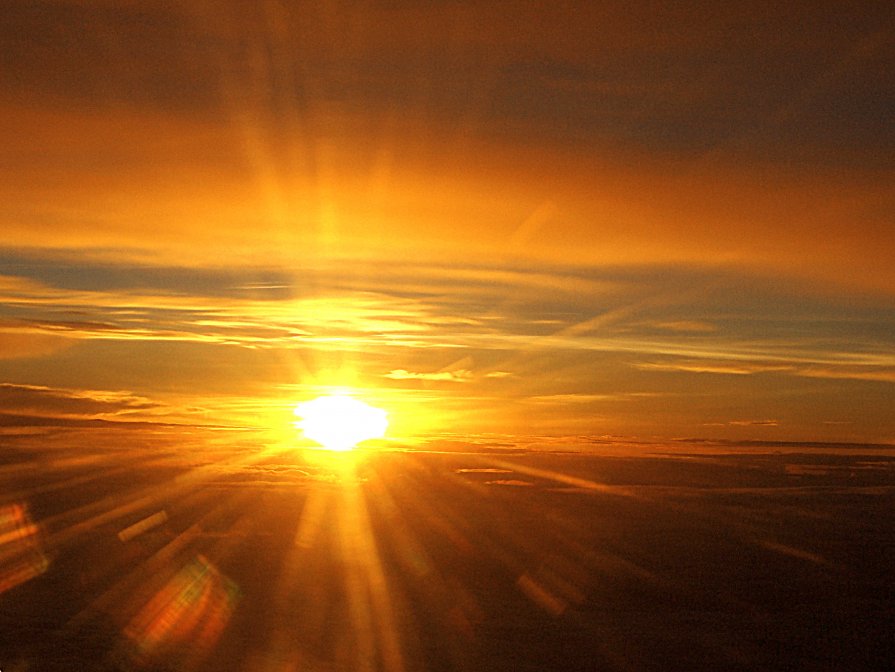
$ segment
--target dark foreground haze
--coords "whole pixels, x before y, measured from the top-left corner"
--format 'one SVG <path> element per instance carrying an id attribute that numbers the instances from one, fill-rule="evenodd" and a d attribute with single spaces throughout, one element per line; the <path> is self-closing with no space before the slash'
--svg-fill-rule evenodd
<path id="1" fill-rule="evenodd" d="M 295 452 L 234 462 L 184 464 L 164 457 L 134 459 L 114 452 L 77 457 L 64 451 L 5 450 L 0 523 L 0 668 L 5 672 L 81 670 L 226 670 L 254 672 L 308 670 L 890 670 L 895 656 L 890 630 L 895 619 L 895 456 L 881 447 L 728 446 L 722 451 L 697 445 L 642 448 L 629 454 L 355 452 L 347 456 Z"/>

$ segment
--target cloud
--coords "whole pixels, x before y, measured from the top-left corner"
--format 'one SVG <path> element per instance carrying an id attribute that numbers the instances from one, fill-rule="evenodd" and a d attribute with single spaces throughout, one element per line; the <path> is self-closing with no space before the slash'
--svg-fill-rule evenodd
<path id="1" fill-rule="evenodd" d="M 0 188 L 1 245 L 33 249 L 104 250 L 123 259 L 208 267 L 260 258 L 290 268 L 321 258 L 350 260 L 517 261 L 568 265 L 733 264 L 893 291 L 889 157 L 893 139 L 885 105 L 892 37 L 884 10 L 803 3 L 762 11 L 760 20 L 737 5 L 693 20 L 692 9 L 671 3 L 637 8 L 618 2 L 571 10 L 569 3 L 526 3 L 508 16 L 502 2 L 351 7 L 352 32 L 343 30 L 348 16 L 304 6 L 235 3 L 123 6 L 89 3 L 13 3 L 1 28 L 8 62 L 0 82 L 4 168 Z"/>
<path id="2" fill-rule="evenodd" d="M 135 389 L 149 396 L 157 388 L 207 412 L 204 423 L 270 423 L 272 410 L 329 385 L 356 386 L 379 398 L 399 426 L 411 433 L 445 422 L 466 431 L 521 431 L 686 436 L 708 418 L 737 417 L 716 407 L 748 409 L 746 418 L 785 418 L 786 438 L 821 436 L 868 440 L 890 421 L 880 385 L 891 381 L 892 319 L 887 298 L 831 292 L 741 270 L 654 266 L 513 266 L 412 262 L 401 264 L 357 263 L 348 274 L 344 264 L 319 262 L 297 270 L 271 266 L 190 269 L 183 266 L 134 266 L 93 258 L 82 260 L 58 252 L 46 255 L 0 250 L 0 343 L 6 337 L 17 355 L 44 353 L 42 359 L 0 359 L 0 380 L 46 384 L 62 390 Z M 872 389 L 862 417 L 833 397 Z M 159 408 L 151 412 L 194 422 L 198 412 Z M 777 404 L 784 394 L 796 400 L 786 415 Z M 246 407 L 228 407 L 222 396 L 241 402 L 256 395 Z M 852 423 L 839 428 L 820 424 L 824 417 Z M 68 350 L 53 350 L 48 344 L 78 344 Z M 724 425 L 718 434 L 733 433 L 735 427 Z"/>
<path id="3" fill-rule="evenodd" d="M 654 325 L 655 327 L 675 332 L 710 333 L 717 331 L 717 327 L 711 323 L 695 320 L 674 320 L 676 321 L 661 322 Z"/>
<path id="4" fill-rule="evenodd" d="M 461 474 L 472 473 L 484 473 L 488 474 L 501 473 L 512 473 L 511 470 L 497 468 L 485 467 L 480 468 L 464 468 L 454 469 L 455 473 Z"/>
<path id="5" fill-rule="evenodd" d="M 65 350 L 73 345 L 75 341 L 60 335 L 41 333 L 29 333 L 25 330 L 19 331 L 15 330 L 18 325 L 13 325 L 11 330 L 4 330 L 0 322 L 0 359 L 16 359 L 48 356 Z"/>
<path id="6" fill-rule="evenodd" d="M 5 413 L 30 414 L 38 416 L 61 417 L 72 419 L 109 419 L 126 415 L 145 413 L 161 408 L 160 404 L 153 402 L 146 398 L 126 392 L 91 390 L 58 389 L 40 386 L 0 383 L 0 408 Z"/>
<path id="7" fill-rule="evenodd" d="M 262 348 L 283 348 L 334 343 L 414 347 L 437 344 L 441 336 L 433 336 L 434 326 L 457 320 L 436 315 L 426 303 L 369 291 L 344 291 L 331 287 L 321 295 L 261 296 L 234 286 L 230 295 L 207 291 L 204 282 L 197 287 L 188 281 L 166 287 L 72 289 L 45 285 L 34 279 L 0 276 L 0 320 L 5 312 L 9 317 L 0 324 L 0 337 L 10 343 L 12 353 L 43 353 L 79 339 L 129 341 L 174 341 Z M 177 281 L 177 273 L 168 278 L 157 278 L 158 283 Z"/>
<path id="8" fill-rule="evenodd" d="M 858 355 L 832 353 L 815 353 L 793 354 L 788 363 L 736 361 L 686 360 L 659 362 L 639 362 L 633 365 L 639 370 L 737 375 L 750 375 L 768 373 L 777 373 L 810 378 L 895 382 L 895 364 L 887 366 L 872 365 L 877 361 L 884 361 L 889 358 L 883 352 L 878 355 L 870 353 Z M 866 359 L 869 365 L 857 366 L 853 363 L 855 359 Z"/>
<path id="9" fill-rule="evenodd" d="M 700 361 L 692 360 L 690 361 L 655 362 L 640 362 L 635 364 L 636 368 L 648 371 L 657 371 L 724 374 L 737 375 L 750 375 L 759 373 L 778 372 L 791 372 L 796 368 L 791 364 L 768 363 L 761 363 L 742 361 L 714 361 L 708 360 Z"/>
<path id="10" fill-rule="evenodd" d="M 533 487 L 534 483 L 518 479 L 500 479 L 498 480 L 494 480 L 486 481 L 484 485 L 512 486 L 513 487 Z"/>
<path id="11" fill-rule="evenodd" d="M 452 371 L 446 371 L 423 373 L 410 372 L 403 369 L 397 369 L 383 375 L 384 377 L 396 380 L 414 380 L 433 381 L 456 382 L 470 382 L 474 377 L 473 373 L 466 369 L 460 369 Z"/>
<path id="12" fill-rule="evenodd" d="M 538 404 L 556 404 L 560 405 L 573 404 L 585 404 L 604 401 L 620 401 L 630 397 L 632 395 L 614 394 L 598 394 L 576 393 L 569 393 L 567 394 L 562 394 L 542 395 L 531 397 L 527 401 Z"/>
<path id="13" fill-rule="evenodd" d="M 821 366 L 813 367 L 807 367 L 799 370 L 798 375 L 811 378 L 842 379 L 860 380 L 895 383 L 895 367 L 857 367 L 847 365 L 840 367 Z"/>

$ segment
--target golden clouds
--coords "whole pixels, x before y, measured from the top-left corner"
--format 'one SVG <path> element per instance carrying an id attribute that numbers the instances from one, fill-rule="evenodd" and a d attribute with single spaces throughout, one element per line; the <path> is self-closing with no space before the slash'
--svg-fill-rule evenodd
<path id="1" fill-rule="evenodd" d="M 779 17 L 772 32 L 750 12 L 730 7 L 694 22 L 689 10 L 666 4 L 648 11 L 617 4 L 590 8 L 522 3 L 509 18 L 500 3 L 352 8 L 352 12 L 326 11 L 307 5 L 128 7 L 109 13 L 89 4 L 15 9 L 5 30 L 16 33 L 10 57 L 20 72 L 16 84 L 0 82 L 0 139 L 6 151 L 0 190 L 0 246 L 114 251 L 118 259 L 202 265 L 265 263 L 295 266 L 319 259 L 476 261 L 496 267 L 514 263 L 730 265 L 890 292 L 895 288 L 891 265 L 892 173 L 879 148 L 888 142 L 887 127 L 856 109 L 840 107 L 849 94 L 873 108 L 891 35 L 868 16 L 849 22 L 846 8 L 815 18 L 810 7 L 762 9 Z M 802 16 L 848 29 L 841 33 L 794 31 Z M 78 35 L 80 47 L 47 41 L 40 22 L 50 20 L 62 36 Z M 775 69 L 781 54 L 800 66 L 794 71 Z M 857 130 L 863 127 L 879 133 L 872 143 Z"/>
<path id="2" fill-rule="evenodd" d="M 56 389 L 44 386 L 18 385 L 3 383 L 0 387 L 0 405 L 3 411 L 37 416 L 62 417 L 71 419 L 102 418 L 109 419 L 120 418 L 135 414 L 150 414 L 159 409 L 160 405 L 142 397 L 125 392 L 94 390 Z"/>
<path id="3" fill-rule="evenodd" d="M 403 369 L 394 369 L 383 376 L 395 380 L 414 380 L 429 381 L 460 382 L 469 382 L 473 377 L 472 372 L 466 369 L 460 369 L 452 371 L 445 371 L 422 373 L 410 372 Z"/>
<path id="4" fill-rule="evenodd" d="M 19 338 L 6 372 L 31 371 L 35 383 L 65 388 L 132 389 L 150 399 L 161 389 L 169 405 L 150 411 L 159 418 L 270 426 L 288 423 L 288 400 L 326 393 L 326 387 L 348 385 L 365 391 L 395 413 L 396 436 L 448 427 L 505 432 L 509 426 L 561 432 L 590 425 L 648 431 L 658 425 L 736 428 L 744 425 L 705 425 L 707 419 L 743 416 L 780 418 L 775 430 L 797 438 L 809 424 L 841 419 L 831 390 L 864 387 L 869 410 L 862 411 L 875 428 L 886 424 L 880 386 L 890 383 L 893 368 L 884 303 L 845 304 L 846 296 L 806 293 L 802 285 L 724 271 L 618 266 L 584 272 L 577 266 L 498 271 L 488 267 L 414 264 L 392 265 L 327 263 L 288 273 L 280 269 L 192 269 L 75 263 L 60 256 L 55 260 L 9 258 L 9 264 L 27 275 L 0 277 L 6 333 Z M 796 419 L 781 412 L 782 401 L 807 385 L 817 402 L 794 404 Z M 853 411 L 846 412 L 842 425 L 825 425 L 821 433 L 874 431 L 855 423 Z M 69 351 L 41 350 L 39 340 L 49 337 L 74 346 Z M 756 408 L 749 414 L 733 409 L 745 400 Z M 68 368 L 87 378 L 66 379 Z"/>
<path id="5" fill-rule="evenodd" d="M 56 353 L 71 346 L 74 342 L 64 337 L 48 334 L 34 333 L 34 330 L 20 329 L 17 325 L 13 325 L 12 329 L 7 331 L 0 328 L 0 359 L 13 359 L 18 358 L 41 357 Z"/>
<path id="6" fill-rule="evenodd" d="M 507 264 L 522 259 L 528 263 L 601 264 L 655 264 L 736 265 L 890 292 L 895 286 L 890 260 L 895 254 L 887 220 L 895 200 L 889 171 L 867 168 L 844 172 L 806 166 L 794 171 L 774 166 L 744 165 L 734 158 L 679 162 L 623 152 L 567 152 L 535 141 L 531 150 L 472 139 L 445 160 L 438 143 L 419 144 L 411 137 L 396 136 L 373 124 L 373 135 L 357 135 L 364 126 L 339 138 L 278 136 L 259 126 L 249 147 L 237 127 L 221 121 L 203 122 L 150 113 L 110 112 L 89 116 L 7 108 L 3 138 L 15 160 L 3 174 L 2 246 L 25 248 L 119 249 L 118 257 L 204 265 L 241 264 L 258 259 L 284 266 L 322 258 L 398 260 L 406 250 L 419 259 Z M 290 161 L 289 155 L 317 156 L 311 163 Z M 451 130 L 438 121 L 430 128 L 449 137 Z"/>

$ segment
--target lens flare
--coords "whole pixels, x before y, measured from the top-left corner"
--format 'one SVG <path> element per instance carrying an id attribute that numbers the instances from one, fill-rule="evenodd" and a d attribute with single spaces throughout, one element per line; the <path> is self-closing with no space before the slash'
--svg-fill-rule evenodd
<path id="1" fill-rule="evenodd" d="M 0 507 L 0 594 L 41 574 L 48 568 L 49 562 L 39 545 L 39 529 L 32 521 L 25 504 L 14 503 Z"/>
<path id="2" fill-rule="evenodd" d="M 321 397 L 298 405 L 293 412 L 302 419 L 295 423 L 303 432 L 306 437 L 320 444 L 323 448 L 333 451 L 350 451 L 360 442 L 384 436 L 388 423 L 386 412 L 347 395 L 334 395 Z"/>

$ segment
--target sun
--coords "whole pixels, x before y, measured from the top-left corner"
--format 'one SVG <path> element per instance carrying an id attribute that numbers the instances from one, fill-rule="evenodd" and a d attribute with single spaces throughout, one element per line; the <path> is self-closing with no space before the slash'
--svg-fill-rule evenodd
<path id="1" fill-rule="evenodd" d="M 351 451 L 359 442 L 382 437 L 387 429 L 388 423 L 386 412 L 347 395 L 320 396 L 313 400 L 298 404 L 293 413 L 302 419 L 294 424 L 302 430 L 306 437 L 320 444 L 323 448 L 333 451 Z"/>

